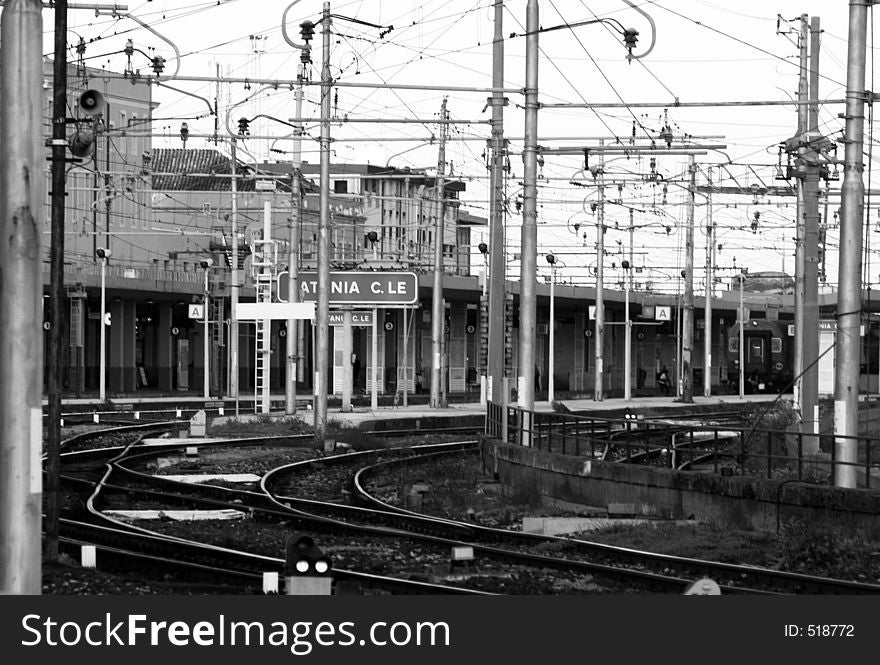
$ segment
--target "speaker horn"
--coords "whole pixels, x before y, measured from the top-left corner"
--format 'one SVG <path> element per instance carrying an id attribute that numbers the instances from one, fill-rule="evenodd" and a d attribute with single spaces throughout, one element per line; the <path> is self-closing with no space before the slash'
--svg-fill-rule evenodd
<path id="1" fill-rule="evenodd" d="M 76 157 L 89 157 L 92 153 L 94 149 L 94 135 L 90 132 L 82 132 L 78 131 L 69 138 L 68 143 L 71 153 Z"/>
<path id="2" fill-rule="evenodd" d="M 78 103 L 78 110 L 82 113 L 88 116 L 93 116 L 102 112 L 105 106 L 104 96 L 98 91 L 93 89 L 88 89 L 79 96 Z"/>

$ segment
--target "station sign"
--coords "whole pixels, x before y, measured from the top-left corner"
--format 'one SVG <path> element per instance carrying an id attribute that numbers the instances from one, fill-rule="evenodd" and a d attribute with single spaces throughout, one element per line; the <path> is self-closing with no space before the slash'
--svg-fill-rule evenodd
<path id="1" fill-rule="evenodd" d="M 412 305 L 418 301 L 418 277 L 414 272 L 380 271 L 339 271 L 330 273 L 330 285 L 329 302 L 334 305 L 391 306 Z M 316 302 L 319 289 L 316 272 L 306 272 L 298 275 L 300 297 L 303 302 Z M 278 273 L 278 288 L 279 300 L 285 297 L 288 291 L 288 272 Z"/>
<path id="2" fill-rule="evenodd" d="M 204 319 L 204 304 L 190 304 L 188 307 L 188 317 L 191 319 Z"/>
<path id="3" fill-rule="evenodd" d="M 660 321 L 671 321 L 671 306 L 655 306 L 655 320 Z"/>
<path id="4" fill-rule="evenodd" d="M 373 322 L 373 311 L 351 311 L 351 324 L 354 326 L 372 326 Z M 340 311 L 331 311 L 329 314 L 329 325 L 334 326 L 344 326 L 344 312 Z"/>

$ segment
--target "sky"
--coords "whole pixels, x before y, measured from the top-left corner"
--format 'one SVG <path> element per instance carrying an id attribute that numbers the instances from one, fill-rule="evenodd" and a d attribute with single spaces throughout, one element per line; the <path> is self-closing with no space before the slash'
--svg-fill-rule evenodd
<path id="1" fill-rule="evenodd" d="M 820 131 L 833 140 L 841 137 L 843 104 L 846 76 L 848 4 L 844 2 L 633 0 L 649 19 L 621 0 L 539 0 L 541 28 L 564 27 L 540 34 L 539 99 L 542 104 L 581 104 L 577 107 L 540 109 L 538 123 L 539 144 L 548 147 L 595 147 L 599 141 L 658 140 L 664 126 L 695 144 L 714 146 L 696 157 L 698 185 L 705 185 L 711 171 L 715 185 L 787 184 L 774 180 L 779 143 L 796 134 L 797 112 L 794 105 L 734 107 L 675 108 L 679 102 L 788 101 L 798 94 L 798 18 L 803 14 L 821 18 L 820 77 Z M 487 93 L 416 88 L 422 86 L 491 87 L 492 76 L 493 0 L 361 0 L 332 2 L 331 76 L 346 86 L 333 87 L 332 162 L 406 166 L 437 171 L 439 127 L 436 123 L 444 96 L 452 119 L 446 150 L 446 172 L 466 181 L 463 204 L 474 215 L 489 216 L 485 140 L 489 136 Z M 154 30 L 150 32 L 128 17 L 95 16 L 95 11 L 70 11 L 70 61 L 80 36 L 86 43 L 85 64 L 118 72 L 126 69 L 125 40 L 132 39 L 136 48 L 166 57 L 166 76 L 178 69 L 172 42 L 180 53 L 179 76 L 212 78 L 217 75 L 290 81 L 296 77 L 300 53 L 285 42 L 281 29 L 282 15 L 289 6 L 288 33 L 298 43 L 300 22 L 320 20 L 320 0 L 214 0 L 131 0 L 127 11 Z M 606 281 L 613 287 L 632 235 L 637 289 L 677 290 L 684 259 L 687 155 L 660 155 L 652 168 L 648 157 L 606 158 L 606 270 Z M 595 271 L 596 189 L 581 156 L 545 155 L 539 174 L 539 253 L 557 256 L 559 281 L 592 285 Z M 713 196 L 712 214 L 718 236 L 714 245 L 720 291 L 740 269 L 794 271 L 794 197 Z M 283 121 L 293 116 L 294 95 L 290 85 L 222 84 L 211 81 L 168 81 L 190 95 L 155 86 L 155 147 L 180 147 L 179 126 L 185 121 L 193 134 L 213 132 L 214 122 L 203 99 L 220 98 L 221 135 L 229 112 L 233 132 L 238 117 L 265 114 Z M 505 111 L 505 134 L 509 139 L 508 215 L 506 219 L 508 276 L 518 276 L 521 217 L 515 204 L 522 187 L 523 94 L 511 91 Z M 525 0 L 504 2 L 505 86 L 518 90 L 525 85 Z M 257 120 L 250 132 L 274 138 L 248 140 L 244 147 L 258 159 L 288 160 L 290 127 L 274 120 Z M 699 195 L 695 215 L 696 292 L 705 286 L 707 204 Z M 831 183 L 825 291 L 837 282 L 837 181 Z M 871 283 L 878 281 L 880 213 L 869 200 L 866 262 Z M 318 137 L 319 88 L 307 85 L 303 112 L 309 137 Z M 639 39 L 633 53 L 645 56 L 628 62 L 617 26 L 639 30 Z M 308 77 L 317 83 L 321 70 L 321 28 L 315 34 Z M 876 180 L 871 125 L 866 124 L 866 187 Z M 869 22 L 867 88 L 873 89 L 873 28 Z M 44 11 L 45 54 L 52 53 L 52 15 Z M 306 140 L 303 159 L 319 162 L 317 142 Z M 149 60 L 136 50 L 131 67 L 149 74 Z M 668 108 L 605 107 L 623 103 L 668 103 Z M 189 138 L 187 148 L 214 147 L 204 138 Z M 488 242 L 488 233 L 476 230 L 473 249 L 482 240 Z M 540 280 L 548 276 L 548 263 L 539 261 Z M 412 89 L 383 88 L 374 84 L 411 85 Z M 598 19 L 604 21 L 570 28 L 565 25 Z M 378 122 L 336 122 L 347 118 Z"/>

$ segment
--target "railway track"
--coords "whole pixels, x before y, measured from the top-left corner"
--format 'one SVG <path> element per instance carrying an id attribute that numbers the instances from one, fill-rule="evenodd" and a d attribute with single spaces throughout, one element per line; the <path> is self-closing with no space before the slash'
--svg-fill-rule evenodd
<path id="1" fill-rule="evenodd" d="M 355 453 L 301 461 L 278 467 L 263 475 L 259 491 L 210 486 L 188 487 L 129 468 L 165 451 L 143 449 L 114 463 L 117 473 L 124 473 L 135 486 L 125 487 L 105 482 L 104 489 L 122 496 L 121 502 L 150 491 L 156 502 L 245 509 L 266 519 L 294 522 L 299 528 L 312 530 L 317 539 L 363 537 L 419 542 L 428 560 L 437 561 L 441 552 L 455 546 L 471 546 L 479 559 L 522 569 L 552 570 L 592 580 L 586 585 L 593 589 L 595 579 L 609 580 L 612 585 L 628 585 L 645 590 L 680 593 L 694 576 L 709 576 L 721 583 L 724 593 L 878 593 L 880 587 L 865 584 L 653 554 L 582 541 L 515 532 L 413 513 L 380 501 L 368 492 L 364 478 L 386 473 L 394 465 L 419 463 L 412 450 Z M 302 476 L 308 468 L 317 473 L 315 482 L 306 483 L 307 487 L 325 486 L 321 498 L 305 498 L 273 489 L 283 476 Z M 427 446 L 418 455 L 459 454 L 473 447 L 475 441 Z M 325 471 L 353 465 L 364 469 L 344 471 L 328 480 Z M 547 556 L 530 550 L 556 548 L 563 556 Z M 224 443 L 224 448 L 256 443 L 252 440 Z M 174 491 L 148 490 L 158 482 Z M 362 461 L 373 456 L 372 465 Z"/>

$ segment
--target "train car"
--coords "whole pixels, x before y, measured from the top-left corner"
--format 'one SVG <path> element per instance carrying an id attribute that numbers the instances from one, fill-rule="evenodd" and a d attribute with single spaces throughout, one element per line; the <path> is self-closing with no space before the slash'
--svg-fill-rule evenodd
<path id="1" fill-rule="evenodd" d="M 788 336 L 788 321 L 757 319 L 750 319 L 744 322 L 743 332 L 744 346 L 743 356 L 745 384 L 744 393 L 776 393 L 790 390 L 793 377 L 793 337 Z M 738 321 L 727 330 L 727 353 L 728 385 L 738 392 L 740 375 L 739 358 L 739 347 L 740 329 Z"/>

